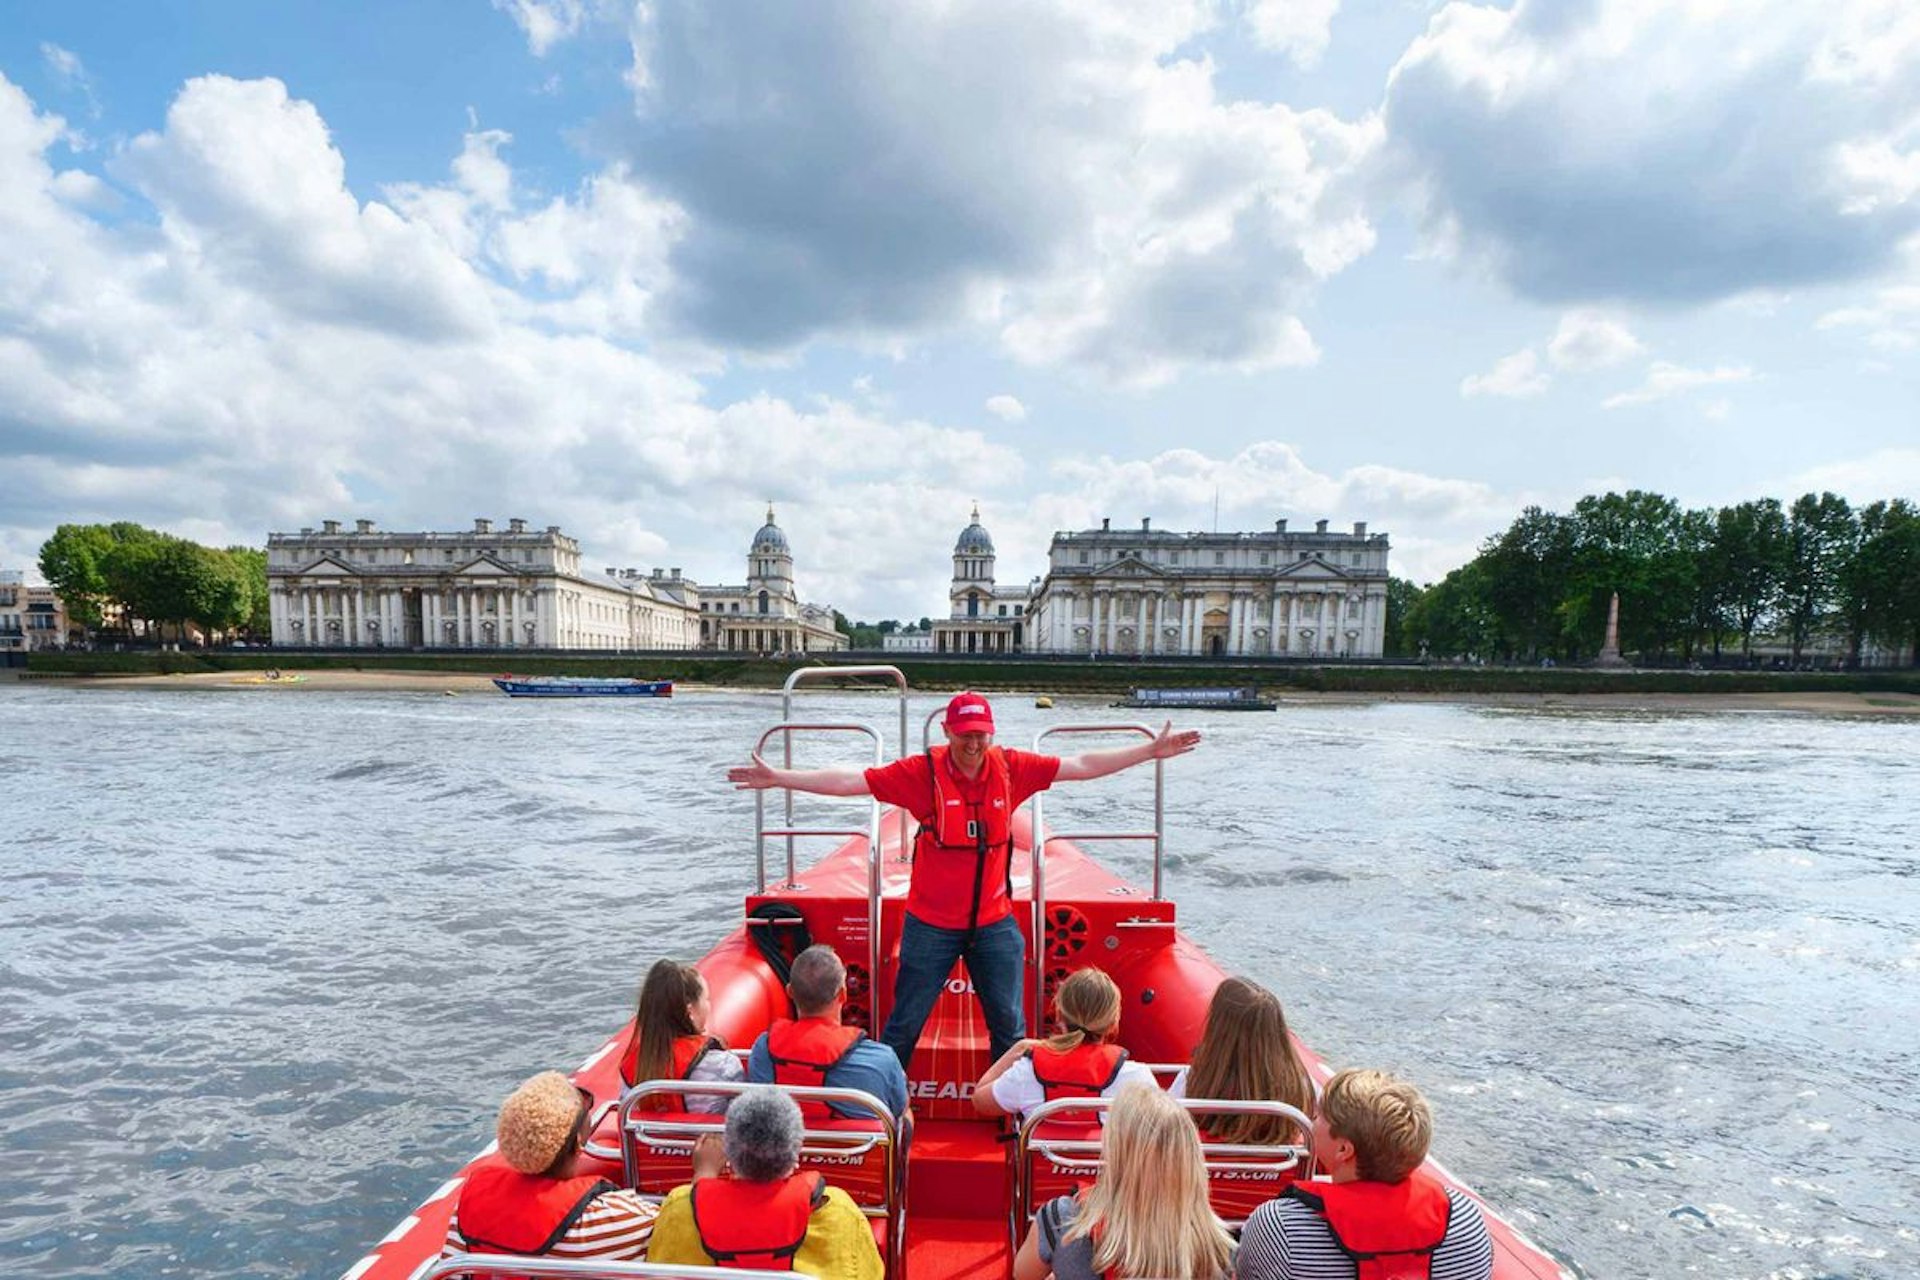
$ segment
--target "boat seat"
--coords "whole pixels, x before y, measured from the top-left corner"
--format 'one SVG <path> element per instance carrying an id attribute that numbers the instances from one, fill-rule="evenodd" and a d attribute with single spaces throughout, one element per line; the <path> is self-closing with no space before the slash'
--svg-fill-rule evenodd
<path id="1" fill-rule="evenodd" d="M 890 1275 L 901 1275 L 906 1223 L 907 1160 L 912 1118 L 897 1122 L 884 1103 L 869 1093 L 851 1089 L 654 1079 L 635 1086 L 621 1100 L 612 1134 L 618 1141 L 617 1149 L 595 1139 L 584 1150 L 593 1158 L 618 1157 L 621 1183 L 656 1201 L 692 1179 L 692 1146 L 702 1133 L 724 1133 L 725 1115 L 651 1109 L 650 1100 L 744 1093 L 751 1088 L 776 1088 L 798 1100 L 817 1100 L 868 1113 L 861 1116 L 805 1120 L 798 1168 L 820 1172 L 830 1185 L 843 1190 L 873 1223 L 876 1240 Z"/>
<path id="2" fill-rule="evenodd" d="M 1058 1195 L 1073 1194 L 1096 1179 L 1102 1166 L 1099 1116 L 1113 1103 L 1111 1098 L 1075 1098 L 1050 1101 L 1031 1111 L 1017 1128 L 1010 1156 L 1013 1184 L 1008 1220 L 1009 1239 L 1016 1248 L 1040 1206 Z M 1236 1234 L 1255 1208 L 1276 1196 L 1287 1184 L 1312 1173 L 1311 1122 L 1301 1111 L 1278 1102 L 1177 1099 L 1193 1115 L 1273 1114 L 1293 1122 L 1302 1138 L 1299 1143 L 1282 1145 L 1226 1143 L 1203 1136 L 1202 1155 L 1209 1178 L 1209 1199 L 1215 1212 Z"/>

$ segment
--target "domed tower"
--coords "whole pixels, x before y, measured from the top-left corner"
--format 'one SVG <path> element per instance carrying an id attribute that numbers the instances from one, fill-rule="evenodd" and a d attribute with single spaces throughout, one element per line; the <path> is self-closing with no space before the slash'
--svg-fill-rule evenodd
<path id="1" fill-rule="evenodd" d="M 747 585 L 750 609 L 761 614 L 793 616 L 797 613 L 797 597 L 794 585 L 792 553 L 786 536 L 775 522 L 775 511 L 770 503 L 765 524 L 754 535 L 749 555 Z"/>
<path id="2" fill-rule="evenodd" d="M 994 592 L 995 550 L 990 536 L 981 523 L 977 501 L 973 507 L 970 524 L 960 532 L 953 553 L 953 576 L 950 590 L 951 616 L 956 619 L 987 616 Z"/>

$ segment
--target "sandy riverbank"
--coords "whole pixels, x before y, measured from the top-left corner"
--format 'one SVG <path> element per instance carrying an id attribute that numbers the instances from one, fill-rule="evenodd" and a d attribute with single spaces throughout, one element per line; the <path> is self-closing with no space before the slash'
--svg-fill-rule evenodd
<path id="1" fill-rule="evenodd" d="M 1298 705 L 1354 705 L 1384 702 L 1450 703 L 1544 710 L 1683 712 L 1752 711 L 1909 716 L 1920 715 L 1920 695 L 1902 693 L 1802 692 L 1760 693 L 1507 693 L 1321 692 L 1280 690 L 1274 693 L 1282 708 Z M 303 670 L 286 672 L 276 681 L 257 671 L 108 677 L 36 678 L 33 683 L 80 689 L 252 690 L 270 694 L 328 691 L 374 691 L 496 695 L 486 675 L 416 671 Z M 676 692 L 698 692 L 699 686 L 679 684 Z M 1060 698 L 1064 704 L 1081 700 L 1078 696 Z M 1087 701 L 1106 701 L 1104 697 L 1085 695 Z M 997 696 L 1024 697 L 1029 695 L 1010 693 Z"/>

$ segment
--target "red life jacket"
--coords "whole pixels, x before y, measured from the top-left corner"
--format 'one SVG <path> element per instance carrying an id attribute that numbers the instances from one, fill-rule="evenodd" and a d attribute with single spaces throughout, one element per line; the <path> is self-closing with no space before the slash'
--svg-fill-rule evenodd
<path id="1" fill-rule="evenodd" d="M 949 763 L 949 749 L 942 746 L 928 750 L 933 796 L 932 816 L 916 832 L 915 853 L 907 907 L 917 918 L 936 927 L 973 930 L 1012 914 L 1011 873 L 1013 800 L 1011 771 L 1003 749 L 995 745 L 986 750 L 982 776 L 974 787 L 965 789 Z M 967 800 L 968 789 L 978 793 L 978 803 Z"/>
<path id="2" fill-rule="evenodd" d="M 670 1079 L 691 1080 L 693 1068 L 709 1050 L 725 1049 L 719 1039 L 700 1033 L 675 1037 L 672 1045 L 670 1069 Z M 623 1081 L 629 1088 L 639 1083 L 639 1034 L 637 1024 L 622 1051 L 620 1073 Z M 684 1099 L 663 1095 L 647 1100 L 647 1110 L 685 1110 Z"/>
<path id="3" fill-rule="evenodd" d="M 767 1051 L 773 1067 L 775 1084 L 818 1087 L 826 1085 L 828 1073 L 842 1061 L 866 1035 L 858 1027 L 836 1024 L 818 1016 L 796 1020 L 776 1019 L 767 1032 Z M 833 1115 L 826 1103 L 813 1100 L 799 1101 L 802 1116 L 812 1119 L 822 1119 Z"/>
<path id="4" fill-rule="evenodd" d="M 1443 1185 L 1418 1170 L 1400 1182 L 1295 1183 L 1281 1193 L 1311 1206 L 1324 1218 L 1339 1247 L 1356 1264 L 1356 1280 L 1428 1280 L 1433 1254 L 1446 1237 L 1453 1203 Z"/>
<path id="5" fill-rule="evenodd" d="M 1028 1052 L 1036 1080 L 1043 1087 L 1046 1102 L 1061 1098 L 1099 1098 L 1117 1079 L 1128 1056 L 1125 1050 L 1114 1044 L 1084 1042 L 1075 1048 L 1061 1052 L 1040 1044 Z"/>
<path id="6" fill-rule="evenodd" d="M 794 1257 L 806 1239 L 811 1212 L 826 1199 L 825 1177 L 816 1172 L 797 1172 L 775 1187 L 724 1178 L 702 1178 L 691 1184 L 690 1199 L 693 1221 L 701 1247 L 719 1267 L 734 1269 L 792 1270 Z"/>
<path id="7" fill-rule="evenodd" d="M 469 1174 L 460 1194 L 456 1212 L 458 1229 L 470 1252 L 542 1256 L 560 1242 L 596 1198 L 617 1188 L 610 1182 L 593 1174 L 561 1179 L 521 1173 L 497 1157 L 479 1163 Z"/>

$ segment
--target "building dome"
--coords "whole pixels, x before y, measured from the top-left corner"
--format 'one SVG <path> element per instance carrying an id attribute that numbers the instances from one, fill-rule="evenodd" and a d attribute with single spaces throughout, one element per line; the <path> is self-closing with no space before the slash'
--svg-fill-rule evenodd
<path id="1" fill-rule="evenodd" d="M 790 554 L 790 548 L 786 535 L 774 522 L 774 509 L 769 505 L 766 524 L 754 534 L 753 547 L 754 552 L 771 551 L 781 554 Z"/>
<path id="2" fill-rule="evenodd" d="M 994 546 L 989 535 L 979 522 L 979 513 L 977 503 L 973 509 L 971 523 L 959 534 L 954 551 L 954 555 L 994 555 Z"/>

